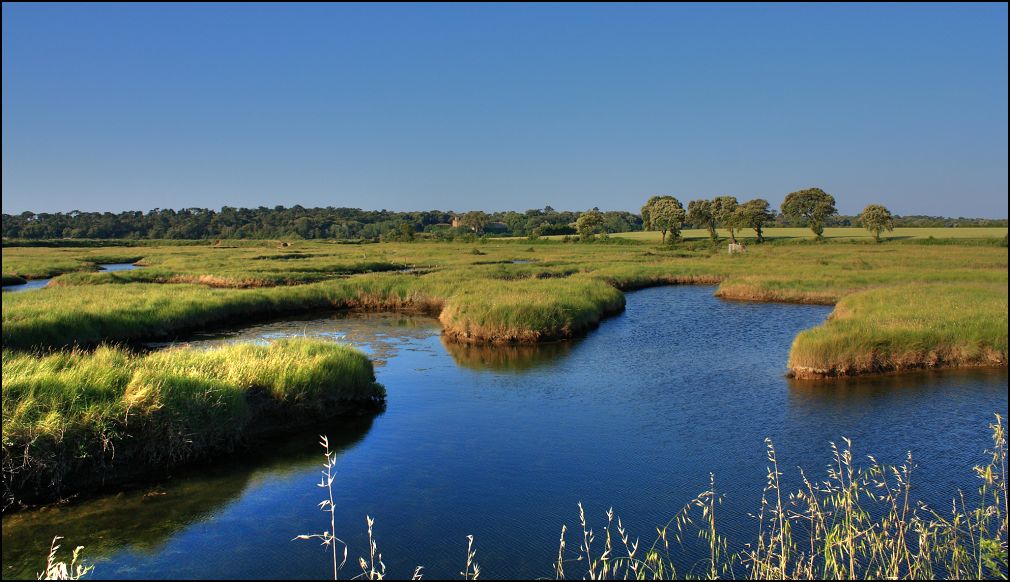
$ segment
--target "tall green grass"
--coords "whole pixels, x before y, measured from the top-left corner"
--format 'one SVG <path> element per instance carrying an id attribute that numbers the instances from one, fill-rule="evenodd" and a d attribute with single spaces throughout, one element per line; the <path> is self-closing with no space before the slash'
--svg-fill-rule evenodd
<path id="1" fill-rule="evenodd" d="M 74 350 L 41 355 L 3 351 L 3 485 L 6 502 L 54 499 L 104 482 L 135 478 L 227 451 L 251 437 L 346 412 L 380 406 L 386 392 L 375 380 L 372 364 L 365 355 L 349 347 L 319 340 L 287 339 L 265 345 L 237 344 L 206 350 L 175 348 L 140 356 L 115 347 L 101 347 L 89 352 Z"/>

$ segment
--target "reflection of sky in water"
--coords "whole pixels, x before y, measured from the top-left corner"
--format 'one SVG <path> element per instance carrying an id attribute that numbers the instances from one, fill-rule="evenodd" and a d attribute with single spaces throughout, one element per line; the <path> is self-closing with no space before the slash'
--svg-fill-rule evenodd
<path id="1" fill-rule="evenodd" d="M 9 285 L 1 287 L 3 292 L 17 292 L 40 289 L 45 287 L 53 279 L 49 278 L 31 280 L 22 285 Z M 127 263 L 113 263 L 111 264 L 102 264 L 98 265 L 101 270 L 107 272 L 124 271 L 138 269 L 143 267 Z"/>
<path id="2" fill-rule="evenodd" d="M 467 534 L 474 534 L 483 575 L 491 578 L 550 576 L 561 524 L 576 525 L 576 502 L 583 501 L 593 526 L 599 528 L 604 509 L 613 506 L 629 530 L 651 544 L 654 529 L 706 486 L 711 472 L 724 499 L 719 515 L 721 532 L 736 541 L 753 538 L 756 524 L 746 515 L 757 510 L 765 475 L 764 437 L 774 440 L 788 490 L 799 486 L 797 466 L 822 479 L 833 441 L 851 437 L 859 460 L 870 454 L 894 464 L 911 448 L 919 465 L 913 479 L 916 494 L 941 507 L 958 488 L 975 491 L 971 468 L 991 443 L 985 429 L 994 412 L 1007 410 L 1007 371 L 971 371 L 861 379 L 816 384 L 793 382 L 783 376 L 788 349 L 797 332 L 823 321 L 830 309 L 824 307 L 722 302 L 704 287 L 666 287 L 630 293 L 625 314 L 606 320 L 583 340 L 539 346 L 465 346 L 444 342 L 435 319 L 391 314 L 325 314 L 260 324 L 187 338 L 195 345 L 306 335 L 353 343 L 384 362 L 375 372 L 388 391 L 387 410 L 365 427 L 340 419 L 231 459 L 238 467 L 217 463 L 156 487 L 163 494 L 146 499 L 124 494 L 4 520 L 4 574 L 12 564 L 32 576 L 53 535 L 68 535 L 67 544 L 91 545 L 102 577 L 326 577 L 326 554 L 313 543 L 289 541 L 297 534 L 324 530 L 328 524 L 319 510 L 317 434 L 344 442 L 337 459 L 337 530 L 351 545 L 350 560 L 366 551 L 364 515 L 375 517 L 378 544 L 392 577 L 408 576 L 419 563 L 431 579 L 459 573 Z M 115 536 L 117 521 L 129 536 Z"/>
<path id="3" fill-rule="evenodd" d="M 377 366 L 382 366 L 400 350 L 407 348 L 417 340 L 439 335 L 441 328 L 435 318 L 385 313 L 327 313 L 266 322 L 242 327 L 192 335 L 185 342 L 161 342 L 148 344 L 158 348 L 182 345 L 201 348 L 207 348 L 228 343 L 251 342 L 265 345 L 273 340 L 294 337 L 304 337 L 324 339 L 353 345 L 371 357 Z"/>
<path id="4" fill-rule="evenodd" d="M 98 265 L 101 270 L 107 272 L 126 271 L 138 269 L 143 267 L 130 263 L 107 263 L 105 264 L 100 264 Z"/>
<path id="5" fill-rule="evenodd" d="M 47 278 L 45 279 L 39 279 L 31 280 L 22 285 L 8 285 L 2 287 L 2 292 L 19 292 L 40 289 L 46 286 L 51 279 Z"/>

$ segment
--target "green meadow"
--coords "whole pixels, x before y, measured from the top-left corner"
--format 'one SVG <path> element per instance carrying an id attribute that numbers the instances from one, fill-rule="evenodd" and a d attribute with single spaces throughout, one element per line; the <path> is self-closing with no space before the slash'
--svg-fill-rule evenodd
<path id="1" fill-rule="evenodd" d="M 797 337 L 789 365 L 799 375 L 826 376 L 919 368 L 1006 365 L 1007 253 L 1003 229 L 983 229 L 990 237 L 939 239 L 905 237 L 899 228 L 895 239 L 879 244 L 857 237 L 820 242 L 798 239 L 748 245 L 746 253 L 728 255 L 723 244 L 691 239 L 671 246 L 616 238 L 584 243 L 518 240 L 345 244 L 321 241 L 217 243 L 96 248 L 4 247 L 4 276 L 29 277 L 42 273 L 57 275 L 44 290 L 6 294 L 3 303 L 3 340 L 5 348 L 27 350 L 166 337 L 230 322 L 319 309 L 411 310 L 438 316 L 448 341 L 473 344 L 523 344 L 578 336 L 624 308 L 624 291 L 662 284 L 711 284 L 720 298 L 736 300 L 839 304 L 828 323 Z M 137 262 L 143 269 L 106 273 L 96 272 L 96 263 Z"/>

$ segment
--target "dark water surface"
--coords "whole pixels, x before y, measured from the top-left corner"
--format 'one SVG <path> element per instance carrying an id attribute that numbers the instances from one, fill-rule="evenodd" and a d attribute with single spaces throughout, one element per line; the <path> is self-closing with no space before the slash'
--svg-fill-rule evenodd
<path id="1" fill-rule="evenodd" d="M 725 498 L 718 525 L 733 541 L 750 541 L 757 528 L 747 513 L 757 511 L 767 465 L 763 438 L 773 438 L 789 489 L 799 487 L 797 465 L 820 479 L 830 458 L 829 442 L 851 437 L 859 460 L 872 453 L 885 463 L 900 463 L 911 449 L 919 468 L 913 479 L 918 496 L 943 508 L 958 487 L 975 492 L 971 468 L 990 444 L 987 426 L 996 412 L 1007 413 L 1007 371 L 950 372 L 819 383 L 789 381 L 783 376 L 790 343 L 798 331 L 821 323 L 830 310 L 826 307 L 723 302 L 707 287 L 664 287 L 630 293 L 626 313 L 608 320 L 582 340 L 535 347 L 488 348 L 444 344 L 436 320 L 395 315 L 339 315 L 271 323 L 194 339 L 197 344 L 296 335 L 323 336 L 359 345 L 380 361 L 376 373 L 388 391 L 388 410 L 374 419 L 340 420 L 146 489 L 3 518 L 3 574 L 29 576 L 41 569 L 50 538 L 65 535 L 67 546 L 82 544 L 99 577 L 327 577 L 329 555 L 314 542 L 292 541 L 294 535 L 328 530 L 328 521 L 317 507 L 325 492 L 317 487 L 321 458 L 316 435 L 325 432 L 337 448 L 337 534 L 352 546 L 344 578 L 357 574 L 356 557 L 367 553 L 365 515 L 374 517 L 377 540 L 391 577 L 407 577 L 421 564 L 427 578 L 456 577 L 464 565 L 467 534 L 474 534 L 483 578 L 550 576 L 562 523 L 577 527 L 579 500 L 599 532 L 609 506 L 646 545 L 680 507 L 708 485 L 710 471 Z M 570 530 L 569 547 L 578 544 Z"/>

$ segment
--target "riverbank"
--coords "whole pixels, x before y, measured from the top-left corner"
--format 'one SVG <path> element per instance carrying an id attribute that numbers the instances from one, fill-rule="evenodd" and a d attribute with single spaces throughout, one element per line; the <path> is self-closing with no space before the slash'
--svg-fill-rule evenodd
<path id="1" fill-rule="evenodd" d="M 365 413 L 382 408 L 386 391 L 376 382 L 371 361 L 362 353 L 349 347 L 319 340 L 287 339 L 264 345 L 244 344 L 207 349 L 176 348 L 140 355 L 108 346 L 89 352 L 74 350 L 41 356 L 3 351 L 3 493 L 5 505 L 44 502 L 110 485 L 161 478 L 167 471 L 195 461 L 230 453 L 240 445 L 338 415 Z"/>

